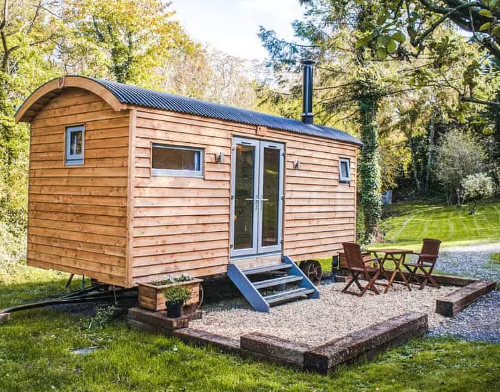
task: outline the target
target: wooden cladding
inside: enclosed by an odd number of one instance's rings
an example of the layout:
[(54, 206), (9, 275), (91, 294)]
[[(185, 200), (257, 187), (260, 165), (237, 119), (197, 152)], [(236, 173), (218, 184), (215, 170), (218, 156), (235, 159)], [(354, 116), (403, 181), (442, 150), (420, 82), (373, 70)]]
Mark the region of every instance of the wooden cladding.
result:
[[(132, 251), (133, 281), (144, 281), (144, 277), (159, 277), (170, 273), (185, 272), (195, 276), (225, 272), (225, 267), (229, 261), (231, 153), (233, 136), (261, 138), (255, 127), (186, 115), (152, 110), (137, 109), (135, 137), (134, 223)], [(284, 239), (284, 253), (298, 260), (331, 256), (341, 250), (341, 242), (355, 240), (355, 181), (348, 186), (339, 187), (339, 157), (350, 158), (352, 172), (356, 170), (357, 147), (333, 141), (267, 129), (265, 139), (286, 144)], [(156, 177), (151, 175), (151, 146), (154, 142), (190, 148), (203, 148), (205, 153), (203, 178)], [(293, 169), (293, 163), (297, 160), (301, 160), (301, 170)], [(224, 154), (224, 163), (216, 163), (219, 152)]]
[[(68, 88), (54, 96), (32, 120), (29, 200), (28, 265), (86, 275), (108, 283), (129, 287), (140, 282), (148, 282), (172, 274), (188, 273), (193, 276), (203, 276), (225, 273), (230, 259), (230, 205), (232, 142), (234, 137), (257, 138), (283, 143), (285, 147), (283, 253), (298, 261), (331, 256), (341, 250), (341, 242), (355, 240), (356, 187), (354, 174), (348, 185), (339, 185), (339, 158), (349, 158), (351, 172), (356, 173), (358, 147), (353, 145), (309, 136), (175, 113), (135, 107), (117, 111), (95, 94), (79, 88)], [(152, 144), (164, 145), (203, 151), (200, 177), (154, 176), (152, 172)], [(83, 166), (65, 167), (65, 128), (74, 125), (85, 125), (85, 150)], [(223, 153), (224, 161), (218, 164), (216, 157)], [(300, 160), (300, 169), (294, 165)]]
[[(127, 286), (126, 271), (127, 220), (128, 136), (129, 112), (117, 112), (96, 95), (81, 89), (69, 89), (61, 93), (47, 104), (32, 121), (29, 193), (28, 265), (53, 269), (90, 276), (108, 283)], [(82, 166), (65, 166), (65, 129), (76, 124), (85, 124), (85, 152)]]

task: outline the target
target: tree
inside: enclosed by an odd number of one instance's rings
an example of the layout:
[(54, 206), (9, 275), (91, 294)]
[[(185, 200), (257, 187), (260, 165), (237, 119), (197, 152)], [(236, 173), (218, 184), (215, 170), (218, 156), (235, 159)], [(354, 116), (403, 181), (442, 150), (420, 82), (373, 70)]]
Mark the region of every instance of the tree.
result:
[(476, 138), (469, 134), (453, 130), (444, 135), (438, 147), (436, 157), (436, 176), (447, 192), (449, 204), (456, 203), (458, 207), (461, 207), (463, 201), (462, 182), (466, 177), (483, 171), (486, 155), (483, 149)]
[[(320, 123), (357, 131), (365, 146), (361, 152), (359, 168), (360, 176), (360, 196), (365, 218), (365, 241), (369, 241), (377, 235), (377, 225), (381, 215), (380, 192), (381, 188), (379, 135), (390, 138), (390, 132), (380, 126), (390, 124), (397, 115), (394, 108), (405, 106), (401, 122), (394, 127), (398, 132), (404, 130), (413, 156), (414, 182), (420, 187), (420, 176), (416, 169), (413, 139), (425, 126), (419, 115), (427, 119), (431, 108), (418, 109), (416, 104), (433, 98), (437, 105), (450, 100), (450, 92), (460, 87), (463, 81), (459, 75), (473, 51), (465, 48), (463, 37), (448, 31), (439, 31), (433, 40), (433, 50), (427, 50), (418, 58), (393, 55), (393, 43), (386, 47), (388, 37), (382, 37), (380, 46), (376, 40), (364, 39), (370, 35), (372, 26), (376, 24), (380, 3), (368, 0), (335, 1), (331, 0), (301, 0), (307, 10), (303, 20), (294, 22), (293, 26), (300, 43), (290, 43), (279, 39), (273, 31), (261, 29), (260, 37), (271, 56), (273, 68), (278, 75), (285, 74), (285, 78), (279, 79), (278, 88), (286, 84), (289, 72), (297, 71), (298, 59), (311, 56), (318, 61), (316, 69), (315, 108), (316, 118)], [(289, 101), (300, 101), (300, 86), (293, 86), (272, 96), (274, 103), (287, 106), (299, 113), (298, 108)], [(395, 33), (389, 38), (398, 42), (406, 40), (406, 35)]]
[(173, 13), (169, 8), (170, 3), (166, 3), (159, 0), (118, 0), (114, 1), (88, 0), (65, 0), (64, 15), (65, 24), (73, 35), (72, 39), (60, 46), (66, 50), (65, 60), (69, 62), (71, 58), (76, 59), (89, 56), (102, 66), (103, 60), (107, 70), (107, 75), (103, 70), (100, 76), (107, 77), (112, 76), (117, 82), (141, 84), (146, 87), (159, 87), (158, 74), (153, 71), (159, 67), (165, 66), (170, 59), (182, 54), (195, 52), (199, 46), (192, 41), (182, 28), (177, 21), (172, 20)]
[[(367, 32), (359, 38), (358, 45), (376, 45), (381, 58), (390, 57), (398, 58), (411, 57), (417, 58), (427, 49), (431, 49), (433, 37), (442, 26), (454, 26), (471, 34), (471, 42), (475, 43), (479, 49), (498, 61), (500, 60), (500, 3), (496, 0), (476, 0), (472, 1), (460, 0), (388, 0), (380, 3), (375, 22), (367, 26)], [(497, 99), (489, 100), (477, 98), (471, 89), (460, 97), (464, 101), (488, 105), (500, 108), (500, 103)], [(480, 68), (487, 57), (483, 56), (482, 60), (471, 62), (471, 70)], [(465, 71), (464, 77), (469, 77)], [(362, 0), (356, 0), (362, 4)], [(408, 41), (411, 46), (407, 45)]]
[[(33, 89), (55, 74), (52, 63), (48, 60), (55, 46), (54, 42), (59, 33), (59, 23), (52, 13), (56, 6), (56, 1), (39, 0), (35, 2), (24, 0), (9, 1), (3, 0), (0, 4), (0, 197), (0, 231), (1, 239), (0, 252), (15, 253), (21, 248), (20, 244), (24, 235), (27, 221), (27, 191), (29, 130), (24, 124), (16, 125), (13, 117), (16, 109)], [(21, 257), (22, 251), (12, 257)]]

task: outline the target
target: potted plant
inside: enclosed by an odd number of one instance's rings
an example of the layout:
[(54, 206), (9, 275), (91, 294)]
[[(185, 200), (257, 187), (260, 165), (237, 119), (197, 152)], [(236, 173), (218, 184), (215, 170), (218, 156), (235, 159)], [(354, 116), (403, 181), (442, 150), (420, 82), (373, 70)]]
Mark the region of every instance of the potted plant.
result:
[(163, 290), (163, 295), (165, 296), (166, 300), (167, 316), (170, 318), (180, 318), (182, 315), (182, 308), (184, 303), (188, 301), (191, 297), (191, 291), (184, 285), (175, 284)]

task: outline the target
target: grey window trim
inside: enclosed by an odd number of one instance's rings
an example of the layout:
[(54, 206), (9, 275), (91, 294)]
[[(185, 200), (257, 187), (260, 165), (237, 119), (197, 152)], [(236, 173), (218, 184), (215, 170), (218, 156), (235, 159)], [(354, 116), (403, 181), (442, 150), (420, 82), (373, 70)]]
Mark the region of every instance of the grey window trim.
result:
[[(351, 179), (350, 166), (350, 159), (348, 158), (340, 158), (339, 161), (339, 183), (342, 184), (348, 184)], [(344, 162), (347, 166), (347, 176), (344, 176), (342, 172), (342, 165)]]
[[(82, 125), (78, 125), (76, 126), (70, 126), (66, 127), (65, 132), (65, 166), (73, 166), (84, 165), (85, 137), (85, 127)], [(70, 152), (71, 151), (70, 146), (71, 137), (69, 136), (74, 132), (82, 132), (82, 154), (75, 154), (71, 155)]]
[(193, 151), (199, 153), (198, 155), (194, 154), (199, 158), (199, 170), (180, 170), (162, 169), (154, 168), (152, 160), (151, 158), (152, 176), (188, 177), (203, 178), (204, 168), (204, 148), (188, 147), (158, 143), (152, 143), (152, 149), (157, 148), (165, 148), (179, 150), (184, 150)]

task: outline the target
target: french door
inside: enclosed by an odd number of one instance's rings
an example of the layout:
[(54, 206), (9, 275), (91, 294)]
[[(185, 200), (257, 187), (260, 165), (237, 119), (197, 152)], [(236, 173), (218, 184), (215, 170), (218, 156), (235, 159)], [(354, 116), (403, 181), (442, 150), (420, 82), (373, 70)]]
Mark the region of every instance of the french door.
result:
[(254, 255), (282, 251), (283, 186), (284, 156), (284, 144), (245, 138), (234, 138), (232, 156), (231, 207), (231, 257)]

